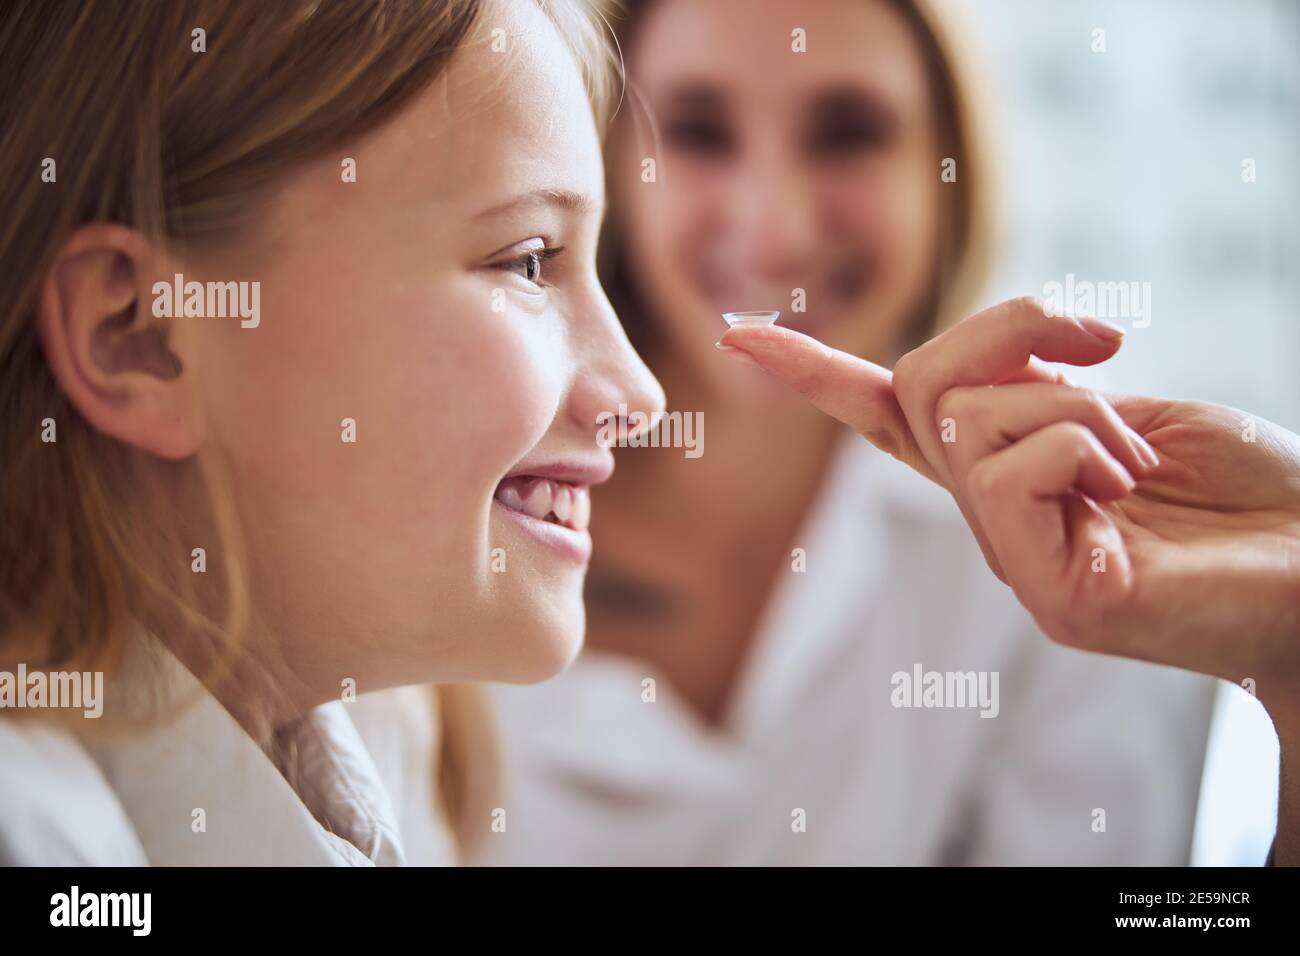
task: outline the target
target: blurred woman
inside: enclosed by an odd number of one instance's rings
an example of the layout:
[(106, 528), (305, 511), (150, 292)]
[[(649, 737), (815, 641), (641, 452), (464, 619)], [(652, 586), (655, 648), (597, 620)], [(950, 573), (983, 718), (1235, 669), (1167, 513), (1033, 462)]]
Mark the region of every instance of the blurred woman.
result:
[[(947, 497), (759, 374), (714, 350), (727, 310), (782, 309), (781, 323), (846, 352), (887, 364), (972, 308), (990, 250), (989, 155), (972, 95), (978, 81), (958, 48), (950, 4), (877, 0), (638, 1), (619, 27), (630, 84), (607, 156), (611, 210), (601, 268), (616, 309), (677, 410), (704, 416), (703, 455), (689, 459), (679, 447), (624, 452), (618, 476), (597, 495), (596, 556), (587, 580), (588, 647), (573, 669), (545, 686), (496, 692), (506, 751), (505, 814), (478, 859), (491, 863), (1185, 863), (1213, 690), (1207, 681), (1150, 665), (1094, 658), (1042, 642), (1031, 619), (992, 575)], [(964, 683), (970, 695), (927, 692)]]

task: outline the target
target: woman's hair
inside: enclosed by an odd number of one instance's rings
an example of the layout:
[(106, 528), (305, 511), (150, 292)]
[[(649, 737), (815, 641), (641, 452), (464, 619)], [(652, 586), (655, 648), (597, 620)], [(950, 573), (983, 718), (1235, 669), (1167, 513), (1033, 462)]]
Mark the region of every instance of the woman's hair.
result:
[[(141, 492), (145, 456), (95, 431), (56, 386), (37, 334), (39, 292), (63, 242), (84, 223), (117, 223), (173, 249), (237, 240), (287, 175), (328, 151), (352, 142), (395, 116), (446, 69), (455, 51), (470, 42), (490, 42), (484, 7), (498, 0), (135, 0), (7, 0), (0, 12), (0, 187), (4, 217), (0, 224), (0, 531), (0, 667), (111, 671), (142, 619), (162, 605), (221, 647), (236, 652), (247, 630), (250, 611), (239, 524), (222, 469), (210, 449), (183, 463), (149, 463), (201, 491), (210, 511), (201, 522), (216, 531), (220, 570), (219, 614), (200, 608), (186, 566), (169, 578), (144, 558), (161, 543), (172, 554), (191, 516)], [(474, 688), (441, 687), (443, 795), (453, 826), (464, 838), (481, 775), (470, 772), (480, 752), (491, 753), (490, 723)], [(582, 0), (538, 0), (566, 40), (586, 80), (598, 117), (606, 117), (614, 89), (599, 16)]]
[[(939, 157), (956, 159), (957, 181), (943, 184), (946, 203), (931, 292), (905, 330), (899, 348), (911, 349), (976, 308), (998, 243), (999, 225), (995, 215), (987, 112), (981, 109), (974, 90), (987, 84), (986, 71), (980, 71), (966, 38), (973, 32), (960, 19), (955, 0), (886, 0), (908, 23), (922, 48), (939, 129)], [(599, 261), (602, 282), (632, 341), (644, 355), (658, 343), (620, 227), (620, 209), (611, 206), (602, 239)], [(657, 142), (655, 118), (647, 113), (629, 75), (619, 122), (632, 125), (638, 151)], [(619, 45), (625, 56), (633, 45), (638, 27), (656, 0), (623, 0), (624, 15), (612, 21)]]

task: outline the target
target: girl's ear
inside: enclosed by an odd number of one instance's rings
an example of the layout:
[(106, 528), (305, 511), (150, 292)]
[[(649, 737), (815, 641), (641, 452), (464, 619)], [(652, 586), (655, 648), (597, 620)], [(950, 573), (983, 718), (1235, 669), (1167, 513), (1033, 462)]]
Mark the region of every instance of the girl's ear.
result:
[(151, 277), (159, 258), (153, 246), (141, 235), (120, 225), (97, 224), (80, 227), (60, 249), (42, 287), (39, 303), (38, 326), (44, 352), (57, 384), (75, 408), (97, 431), (165, 459), (181, 459), (196, 453), (202, 438), (202, 425), (193, 372), (185, 369), (169, 343), (168, 319), (154, 318)]

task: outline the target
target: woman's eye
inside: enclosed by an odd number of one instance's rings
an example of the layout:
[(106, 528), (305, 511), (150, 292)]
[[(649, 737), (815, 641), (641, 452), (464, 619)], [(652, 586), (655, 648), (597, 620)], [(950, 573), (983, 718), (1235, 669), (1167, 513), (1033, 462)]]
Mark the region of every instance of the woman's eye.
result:
[(841, 154), (877, 149), (889, 143), (889, 132), (878, 124), (864, 123), (845, 123), (831, 125), (815, 131), (812, 135), (809, 147), (814, 156), (823, 156)]
[(667, 124), (664, 133), (665, 143), (678, 149), (695, 153), (720, 155), (731, 151), (735, 145), (734, 137), (726, 126), (720, 123), (699, 121), (678, 121)]

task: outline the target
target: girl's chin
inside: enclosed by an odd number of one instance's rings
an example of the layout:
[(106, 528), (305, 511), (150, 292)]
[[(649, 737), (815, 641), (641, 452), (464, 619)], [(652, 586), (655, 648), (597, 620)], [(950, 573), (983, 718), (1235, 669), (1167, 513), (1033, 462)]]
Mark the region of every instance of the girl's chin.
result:
[[(559, 675), (571, 665), (582, 649), (585, 626), (585, 618), (580, 611), (576, 614), (559, 615), (559, 620), (531, 620), (528, 624), (530, 630), (522, 634), (511, 650), (510, 675), (491, 675), (485, 679), (516, 684), (530, 684), (540, 682)], [(554, 616), (554, 609), (549, 610)]]

